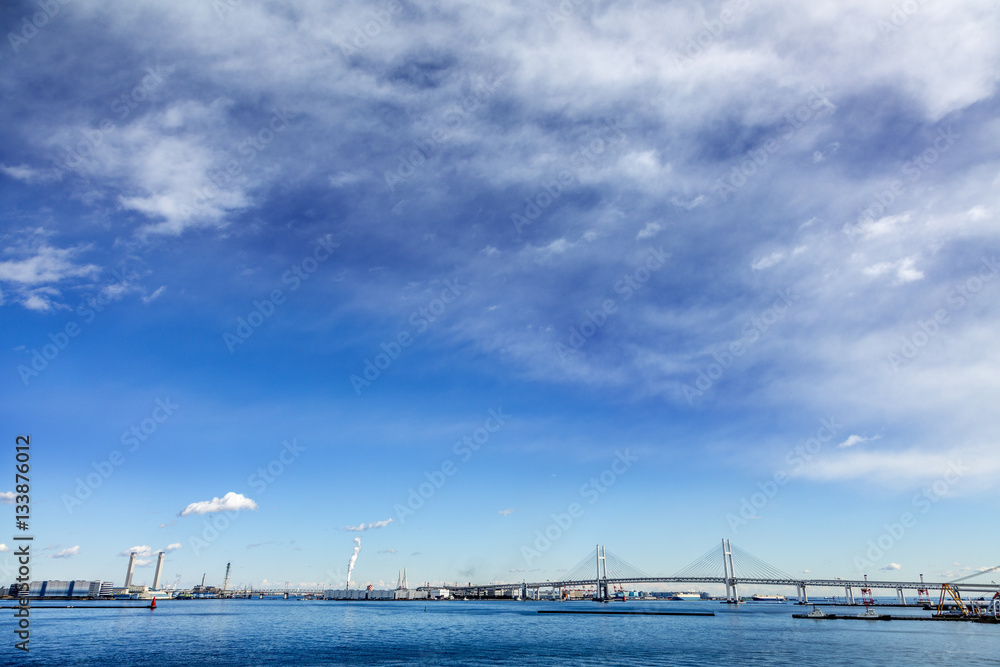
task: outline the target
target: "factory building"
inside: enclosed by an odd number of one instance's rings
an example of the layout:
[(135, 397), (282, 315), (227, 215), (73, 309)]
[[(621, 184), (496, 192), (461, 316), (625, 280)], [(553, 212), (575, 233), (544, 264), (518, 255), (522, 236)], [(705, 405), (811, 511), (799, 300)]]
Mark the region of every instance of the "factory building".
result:
[(37, 598), (46, 597), (69, 598), (96, 598), (101, 596), (102, 589), (106, 585), (110, 588), (111, 582), (80, 580), (68, 581), (52, 580), (30, 582), (27, 597)]

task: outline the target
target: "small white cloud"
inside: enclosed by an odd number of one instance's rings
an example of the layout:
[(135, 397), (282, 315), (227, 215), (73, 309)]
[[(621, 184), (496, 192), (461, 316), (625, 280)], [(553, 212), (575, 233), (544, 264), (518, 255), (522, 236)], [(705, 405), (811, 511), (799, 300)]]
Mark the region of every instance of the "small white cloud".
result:
[(257, 503), (241, 494), (233, 492), (228, 492), (221, 498), (216, 497), (208, 501), (201, 501), (190, 504), (178, 514), (181, 516), (187, 516), (191, 514), (202, 514), (226, 511), (256, 510), (258, 507)]
[(0, 492), (0, 503), (5, 504), (15, 504), (15, 493), (10, 491), (6, 492)]
[(182, 543), (173, 543), (166, 546), (162, 551), (170, 553), (169, 552), (182, 548)]
[(499, 514), (503, 516), (507, 516), (514, 512), (514, 510), (512, 509), (506, 509), (498, 511), (498, 515)]
[(487, 246), (483, 248), (480, 252), (484, 254), (489, 257), (495, 256), (501, 252), (495, 247), (491, 245), (487, 245)]
[(49, 558), (69, 558), (73, 556), (78, 555), (80, 549), (79, 545), (77, 545), (72, 547), (64, 549), (60, 551), (55, 554), (49, 555)]
[(385, 520), (367, 523), (369, 524), (362, 523), (357, 526), (345, 526), (344, 530), (355, 532), (362, 532), (373, 529), (383, 528), (394, 522), (393, 517)]
[(10, 551), (10, 549), (7, 545), (0, 543), (0, 553)]
[(890, 563), (885, 566), (880, 568), (880, 570), (886, 571), (899, 570), (903, 567), (897, 563)]
[(144, 304), (148, 304), (157, 299), (166, 291), (166, 286), (159, 286), (152, 294), (141, 298)]
[(339, 188), (355, 184), (361, 180), (361, 176), (348, 172), (341, 171), (329, 177), (329, 183), (331, 187)]
[(750, 268), (754, 271), (758, 271), (769, 268), (779, 263), (784, 258), (784, 254), (781, 252), (775, 252), (763, 257), (756, 258), (752, 263)]
[(48, 182), (62, 179), (62, 173), (55, 169), (36, 169), (26, 165), (10, 166), (0, 164), (0, 172), (14, 179), (30, 184), (38, 182)]
[(679, 197), (675, 196), (671, 198), (671, 203), (676, 206), (690, 210), (695, 208), (707, 201), (707, 197), (704, 195), (700, 195), (690, 200), (684, 200)]
[(897, 268), (897, 279), (898, 283), (906, 283), (923, 279), (925, 274), (914, 267), (915, 258), (910, 257), (901, 261)]
[(805, 569), (801, 571), (803, 572), (801, 573), (806, 574), (810, 574), (811, 572), (811, 570), (807, 569)]
[(383, 554), (393, 554), (397, 553), (397, 549), (391, 548), (388, 549), (380, 550), (376, 553)]
[(152, 547), (145, 545), (140, 545), (124, 550), (118, 554), (121, 556), (128, 556), (132, 553), (136, 553), (137, 557), (146, 557), (152, 555)]
[(636, 237), (637, 240), (641, 240), (651, 238), (657, 235), (662, 230), (662, 226), (656, 222), (648, 222), (642, 230), (639, 231)]
[(838, 448), (847, 448), (869, 441), (876, 440), (881, 436), (874, 436), (870, 437), (857, 435), (850, 435), (846, 440), (837, 445)]

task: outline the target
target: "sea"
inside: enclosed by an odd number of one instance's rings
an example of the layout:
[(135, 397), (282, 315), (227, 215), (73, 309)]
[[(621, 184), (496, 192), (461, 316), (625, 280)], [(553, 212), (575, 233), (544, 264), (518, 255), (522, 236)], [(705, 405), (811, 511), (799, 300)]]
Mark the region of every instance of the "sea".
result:
[[(161, 600), (152, 611), (144, 601), (121, 607), (119, 602), (36, 603), (31, 606), (29, 652), (16, 650), (14, 634), (6, 632), (6, 646), (0, 647), (0, 665), (241, 665), (713, 665), (963, 665), (1000, 665), (1000, 626), (960, 622), (927, 622), (793, 619), (791, 615), (811, 609), (788, 603), (747, 603), (737, 607), (710, 601), (617, 603), (520, 601), (448, 601), (350, 602), (274, 598), (270, 599)], [(539, 609), (594, 611), (673, 611), (714, 612), (715, 616), (691, 616), (538, 614)], [(880, 609), (880, 613), (923, 615), (930, 613), (914, 607)], [(4, 626), (15, 626), (9, 600), (0, 612), (10, 615)], [(827, 608), (834, 613), (856, 613), (858, 609)]]

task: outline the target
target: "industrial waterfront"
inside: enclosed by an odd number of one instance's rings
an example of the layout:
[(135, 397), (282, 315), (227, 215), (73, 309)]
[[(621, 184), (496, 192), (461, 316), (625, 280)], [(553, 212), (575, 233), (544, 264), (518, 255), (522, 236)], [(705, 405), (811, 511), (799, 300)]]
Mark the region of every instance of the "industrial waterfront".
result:
[[(877, 607), (896, 607), (932, 611), (931, 615), (893, 617), (908, 620), (953, 620), (1000, 624), (1000, 590), (996, 584), (968, 581), (998, 568), (989, 568), (950, 582), (916, 582), (840, 579), (796, 579), (736, 546), (726, 538), (673, 576), (649, 576), (600, 545), (559, 580), (511, 583), (496, 582), (487, 584), (459, 583), (432, 586), (429, 582), (410, 587), (406, 568), (399, 570), (394, 588), (376, 588), (371, 583), (351, 586), (350, 578), (360, 549), (360, 539), (356, 537), (344, 588), (301, 589), (230, 586), (232, 564), (227, 562), (222, 587), (206, 585), (207, 573), (202, 575), (201, 584), (190, 589), (160, 588), (160, 582), (166, 553), (158, 553), (152, 586), (133, 583), (136, 553), (130, 553), (123, 586), (117, 588), (112, 582), (79, 580), (70, 581), (50, 580), (10, 585), (6, 597), (17, 598), (22, 605), (34, 600), (107, 601), (150, 601), (149, 608), (156, 608), (156, 600), (260, 599), (279, 597), (284, 600), (364, 602), (410, 601), (523, 601), (568, 603), (585, 601), (631, 603), (666, 601), (677, 602), (720, 602), (735, 606), (747, 603), (814, 605), (814, 611), (797, 617), (828, 620), (855, 618), (870, 620), (891, 620), (893, 616), (872, 611)], [(741, 586), (795, 588), (794, 599), (778, 593), (740, 594)], [(865, 613), (852, 615), (824, 613), (818, 606), (864, 607)], [(718, 597), (689, 587), (702, 584), (723, 585), (726, 595)], [(843, 597), (810, 595), (809, 590), (843, 589)], [(665, 584), (683, 584), (687, 590), (671, 591), (652, 590)], [(619, 613), (594, 611), (588, 613)]]

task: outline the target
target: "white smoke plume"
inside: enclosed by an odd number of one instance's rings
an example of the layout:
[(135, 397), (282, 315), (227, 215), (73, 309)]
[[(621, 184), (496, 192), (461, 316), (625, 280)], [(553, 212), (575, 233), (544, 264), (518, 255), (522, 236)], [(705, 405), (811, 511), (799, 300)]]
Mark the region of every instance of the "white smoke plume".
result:
[(348, 565), (347, 580), (346, 589), (349, 589), (350, 578), (356, 562), (361, 545), (361, 537), (354, 537), (355, 546)]

